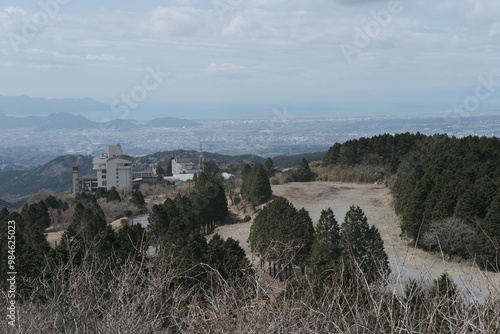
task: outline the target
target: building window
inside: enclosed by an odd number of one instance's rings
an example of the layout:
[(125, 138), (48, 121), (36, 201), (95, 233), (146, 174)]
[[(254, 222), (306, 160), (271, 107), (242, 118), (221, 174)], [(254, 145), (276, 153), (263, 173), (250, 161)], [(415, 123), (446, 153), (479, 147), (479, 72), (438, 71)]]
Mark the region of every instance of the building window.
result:
[(107, 181), (103, 181), (102, 184), (103, 186), (107, 186)]
[(102, 175), (102, 179), (106, 179), (108, 177), (106, 175)]
[(102, 174), (106, 174), (107, 172), (106, 168), (105, 170), (104, 168), (101, 172)]

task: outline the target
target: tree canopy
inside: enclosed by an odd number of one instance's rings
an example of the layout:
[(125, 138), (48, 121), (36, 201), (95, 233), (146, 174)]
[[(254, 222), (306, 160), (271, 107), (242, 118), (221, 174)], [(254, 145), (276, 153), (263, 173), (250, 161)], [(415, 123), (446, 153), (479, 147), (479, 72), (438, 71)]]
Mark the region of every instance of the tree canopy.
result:
[(264, 166), (258, 164), (252, 167), (248, 165), (245, 168), (243, 172), (243, 183), (241, 187), (241, 193), (242, 197), (254, 205), (258, 205), (264, 203), (270, 199), (272, 195), (272, 191), (267, 172)]

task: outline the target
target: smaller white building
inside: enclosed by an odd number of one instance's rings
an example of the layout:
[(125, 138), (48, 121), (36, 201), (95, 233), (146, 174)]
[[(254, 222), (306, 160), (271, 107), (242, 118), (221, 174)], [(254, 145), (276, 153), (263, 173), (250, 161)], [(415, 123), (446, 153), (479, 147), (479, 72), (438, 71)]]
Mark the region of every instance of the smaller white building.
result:
[(196, 164), (189, 159), (187, 158), (176, 158), (172, 160), (172, 174), (193, 174), (201, 172), (202, 170), (199, 165), (200, 164)]
[(113, 187), (120, 189), (125, 187), (132, 186), (132, 165), (135, 160), (133, 157), (123, 154), (121, 145), (119, 145), (107, 147), (109, 151), (93, 158), (93, 170), (96, 170), (98, 187), (102, 187), (109, 190)]

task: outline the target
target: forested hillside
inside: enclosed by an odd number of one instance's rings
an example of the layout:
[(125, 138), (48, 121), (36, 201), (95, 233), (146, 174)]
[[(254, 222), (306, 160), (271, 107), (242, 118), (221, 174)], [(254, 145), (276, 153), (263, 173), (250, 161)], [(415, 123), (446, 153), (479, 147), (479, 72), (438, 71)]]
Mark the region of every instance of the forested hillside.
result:
[(402, 232), (414, 239), (418, 245), (430, 249), (439, 249), (451, 256), (475, 257), (479, 265), (483, 268), (499, 271), (500, 219), (499, 205), (500, 201), (500, 140), (496, 138), (467, 137), (458, 139), (444, 135), (430, 137), (411, 152), (401, 165), (394, 188), (396, 212), (402, 217)]
[[(500, 271), (500, 140), (496, 138), (477, 137), (473, 136), (458, 138), (441, 135), (426, 136), (418, 133), (414, 134), (405, 133), (394, 135), (385, 134), (369, 138), (362, 138), (332, 145), (321, 163), (339, 173), (346, 169), (355, 173), (377, 172), (377, 177), (387, 181), (395, 178), (393, 189), (396, 210), (402, 221), (401, 229), (404, 235), (414, 240), (415, 244), (428, 250), (442, 252), (452, 257), (474, 258), (481, 268)], [(358, 178), (371, 179), (365, 175), (357, 175)]]
[(45, 189), (49, 189), (57, 192), (70, 190), (72, 187), (72, 166), (79, 166), (80, 170), (80, 176), (88, 175), (92, 169), (92, 158), (87, 156), (75, 155), (66, 155), (57, 158), (44, 165), (38, 167), (32, 170), (26, 171), (16, 171), (0, 172), (0, 196), (25, 196)]

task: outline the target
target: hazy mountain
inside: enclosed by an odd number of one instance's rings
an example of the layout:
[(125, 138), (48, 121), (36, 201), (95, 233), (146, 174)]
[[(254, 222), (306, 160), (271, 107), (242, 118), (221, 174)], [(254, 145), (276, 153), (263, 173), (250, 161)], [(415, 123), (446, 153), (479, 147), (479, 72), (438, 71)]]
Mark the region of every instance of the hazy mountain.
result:
[(125, 119), (116, 119), (108, 122), (103, 123), (99, 123), (99, 127), (102, 129), (117, 130), (122, 131), (126, 131), (134, 129), (138, 127), (140, 127), (140, 125), (135, 124), (133, 121)]
[(25, 196), (46, 189), (57, 191), (66, 191), (72, 189), (72, 166), (79, 166), (80, 170), (80, 176), (92, 175), (92, 157), (77, 155), (67, 155), (56, 158), (48, 163), (31, 170), (25, 171), (16, 171), (0, 172), (0, 197), (5, 198), (7, 197), (12, 198)]
[(77, 99), (52, 99), (34, 98), (27, 96), (0, 96), (0, 110), (9, 115), (23, 116), (32, 115), (45, 115), (64, 112), (71, 113), (80, 113), (102, 111), (108, 111), (110, 107), (107, 105), (89, 98)]
[(41, 130), (58, 129), (64, 128), (65, 129), (91, 129), (99, 127), (96, 123), (89, 120), (83, 116), (79, 115), (75, 116), (67, 113), (55, 113), (57, 114), (52, 114), (43, 119), (43, 122), (36, 128)]
[(52, 114), (46, 117), (40, 116), (16, 117), (10, 117), (0, 112), (0, 128), (33, 128), (37, 130), (67, 129), (94, 129), (98, 128), (98, 124), (89, 120), (81, 115), (74, 115), (66, 113), (60, 113)]
[(119, 119), (112, 120), (108, 122), (94, 122), (81, 115), (76, 116), (68, 113), (56, 113), (45, 117), (41, 116), (13, 117), (7, 116), (0, 110), (0, 128), (33, 128), (37, 130), (70, 129), (98, 129), (121, 130), (125, 131), (140, 127), (168, 127), (172, 128), (177, 127), (192, 127), (202, 125), (193, 121), (169, 117), (155, 119), (148, 122), (144, 125), (137, 125), (133, 120)]
[(201, 125), (200, 123), (193, 121), (187, 120), (171, 117), (166, 117), (164, 118), (160, 118), (154, 119), (146, 123), (146, 126), (151, 127), (160, 127), (160, 128), (164, 127), (168, 128), (168, 127), (172, 128), (177, 127), (193, 127)]

